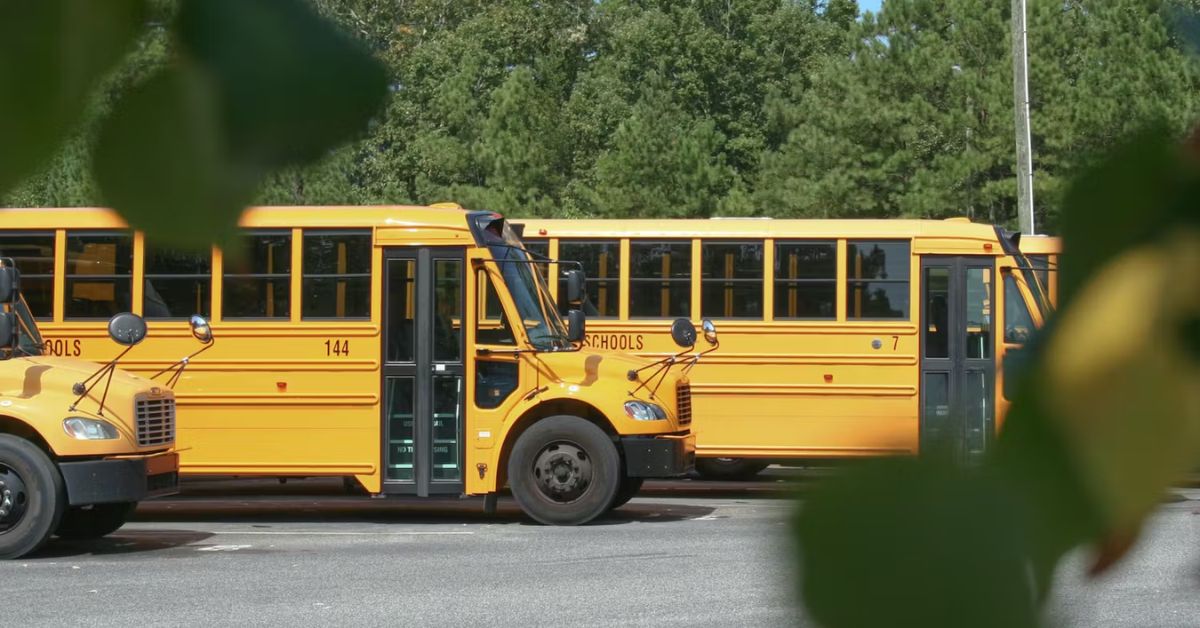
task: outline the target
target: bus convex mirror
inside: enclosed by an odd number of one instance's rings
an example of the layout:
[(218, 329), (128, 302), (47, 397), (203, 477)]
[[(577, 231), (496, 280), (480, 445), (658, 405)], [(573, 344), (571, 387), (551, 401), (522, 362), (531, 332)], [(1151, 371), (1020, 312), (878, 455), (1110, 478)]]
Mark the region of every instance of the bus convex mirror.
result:
[(138, 315), (128, 312), (115, 315), (109, 320), (108, 329), (110, 337), (118, 344), (130, 347), (140, 343), (145, 337), (147, 333), (147, 327), (145, 321)]
[(582, 302), (584, 297), (585, 275), (583, 271), (575, 269), (566, 271), (566, 285), (567, 289), (566, 294), (567, 302), (571, 304), (576, 304)]
[(702, 324), (702, 329), (705, 340), (710, 345), (717, 345), (717, 331), (714, 323), (709, 319), (703, 319)]
[(695, 328), (687, 318), (678, 318), (672, 323), (671, 330), (671, 335), (676, 344), (683, 348), (689, 348), (694, 346), (696, 341), (696, 332)]
[(13, 312), (0, 312), (0, 348), (11, 350), (16, 347), (18, 337), (17, 332), (17, 327), (18, 323), (16, 314)]
[(19, 292), (19, 272), (15, 267), (7, 266), (0, 269), (0, 303), (11, 304), (16, 302)]
[(204, 344), (208, 344), (212, 342), (213, 338), (212, 330), (207, 319), (200, 315), (192, 315), (189, 320), (191, 331), (195, 338)]
[(585, 331), (586, 317), (583, 311), (576, 309), (572, 309), (568, 311), (567, 321), (568, 325), (568, 340), (573, 343), (582, 342), (585, 337)]

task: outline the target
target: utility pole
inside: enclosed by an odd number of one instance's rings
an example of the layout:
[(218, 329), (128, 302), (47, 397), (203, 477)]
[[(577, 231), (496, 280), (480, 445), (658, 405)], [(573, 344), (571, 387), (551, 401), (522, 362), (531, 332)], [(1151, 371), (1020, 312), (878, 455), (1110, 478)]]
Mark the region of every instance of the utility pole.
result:
[(1018, 190), (1018, 216), (1020, 229), (1023, 234), (1034, 234), (1033, 184), (1032, 155), (1029, 113), (1027, 39), (1025, 0), (1012, 0), (1012, 25), (1015, 123)]

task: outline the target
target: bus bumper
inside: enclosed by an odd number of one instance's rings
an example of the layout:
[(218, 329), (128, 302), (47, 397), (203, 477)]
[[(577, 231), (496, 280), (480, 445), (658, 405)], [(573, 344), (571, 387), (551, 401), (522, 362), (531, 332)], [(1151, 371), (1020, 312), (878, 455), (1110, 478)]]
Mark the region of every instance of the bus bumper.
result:
[(627, 477), (655, 478), (678, 477), (686, 474), (694, 467), (695, 457), (695, 435), (690, 433), (685, 435), (636, 436), (622, 437), (621, 441), (626, 463), (626, 473)]
[(179, 489), (179, 459), (177, 453), (170, 452), (147, 456), (60, 463), (59, 468), (63, 477), (70, 507), (110, 503), (136, 502), (149, 498), (177, 493)]

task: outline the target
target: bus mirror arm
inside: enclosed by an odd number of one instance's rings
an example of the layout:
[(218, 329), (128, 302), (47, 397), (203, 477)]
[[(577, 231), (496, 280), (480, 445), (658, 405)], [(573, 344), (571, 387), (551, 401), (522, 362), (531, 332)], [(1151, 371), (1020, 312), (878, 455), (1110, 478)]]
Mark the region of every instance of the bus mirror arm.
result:
[(647, 387), (658, 377), (658, 381), (651, 392), (651, 397), (653, 397), (671, 369), (689, 350), (686, 350), (679, 353), (668, 356), (658, 361), (649, 364), (638, 369), (630, 369), (627, 373), (627, 379), (632, 382), (640, 380), (640, 374), (644, 371), (651, 368), (658, 367), (655, 371), (638, 385), (639, 386), (629, 393), (632, 396), (642, 389)]
[(175, 385), (179, 380), (183, 372), (192, 359), (211, 348), (216, 343), (211, 340), (198, 350), (161, 370), (150, 377), (152, 381), (161, 375), (174, 369), (176, 371), (167, 379), (166, 384), (167, 388), (173, 389)]
[(688, 374), (693, 367), (697, 364), (700, 358), (718, 349), (719, 347), (719, 341), (716, 341), (711, 347), (694, 355), (685, 366), (682, 372), (684, 375)]

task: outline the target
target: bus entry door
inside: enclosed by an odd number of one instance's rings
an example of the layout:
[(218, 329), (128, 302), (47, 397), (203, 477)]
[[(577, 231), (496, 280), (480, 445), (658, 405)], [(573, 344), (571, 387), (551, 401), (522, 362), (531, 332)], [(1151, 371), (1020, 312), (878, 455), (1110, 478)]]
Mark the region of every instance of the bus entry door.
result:
[(383, 405), (382, 416), (384, 492), (423, 495), (463, 493), (464, 364), (463, 357), (464, 250), (460, 248), (419, 248), (398, 247), (385, 249), (383, 287)]
[(995, 381), (993, 311), (995, 285), (994, 260), (989, 257), (956, 257), (924, 256), (921, 267), (921, 383), (920, 448), (922, 454), (944, 453), (958, 460), (970, 462), (981, 457), (995, 435), (994, 386)]

